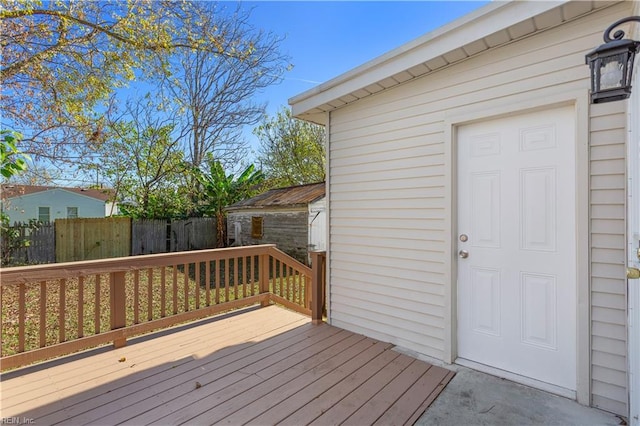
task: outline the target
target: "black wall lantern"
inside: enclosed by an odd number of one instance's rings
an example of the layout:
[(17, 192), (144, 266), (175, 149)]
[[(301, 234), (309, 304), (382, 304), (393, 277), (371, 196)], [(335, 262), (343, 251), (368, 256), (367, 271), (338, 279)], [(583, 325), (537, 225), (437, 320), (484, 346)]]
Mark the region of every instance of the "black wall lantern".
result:
[(624, 23), (634, 21), (640, 22), (640, 16), (631, 16), (617, 21), (606, 29), (603, 36), (605, 43), (586, 55), (586, 63), (590, 66), (591, 82), (591, 103), (601, 103), (627, 99), (631, 94), (631, 84), (635, 53), (640, 49), (640, 42), (628, 39), (623, 39), (625, 33), (621, 30), (616, 31), (611, 39), (610, 35), (614, 28)]

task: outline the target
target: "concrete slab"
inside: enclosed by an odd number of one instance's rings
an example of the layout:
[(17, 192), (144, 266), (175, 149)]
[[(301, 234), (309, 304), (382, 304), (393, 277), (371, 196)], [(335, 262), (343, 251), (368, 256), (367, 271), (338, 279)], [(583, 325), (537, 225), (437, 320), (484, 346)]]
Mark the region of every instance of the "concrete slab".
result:
[(571, 425), (622, 425), (627, 424), (617, 416), (600, 410), (583, 406), (572, 400), (551, 394), (503, 379), (460, 366), (455, 366), (456, 375), (425, 413), (415, 424), (420, 426), (431, 425)]

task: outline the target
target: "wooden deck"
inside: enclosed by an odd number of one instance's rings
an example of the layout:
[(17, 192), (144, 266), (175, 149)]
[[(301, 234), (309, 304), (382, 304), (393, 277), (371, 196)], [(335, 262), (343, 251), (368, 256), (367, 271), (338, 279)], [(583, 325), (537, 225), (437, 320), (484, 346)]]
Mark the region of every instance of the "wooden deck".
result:
[(391, 345), (324, 324), (314, 326), (308, 317), (274, 306), (252, 309), (164, 331), (154, 336), (132, 339), (127, 346), (119, 349), (105, 348), (2, 374), (0, 386), (1, 396), (0, 404), (3, 423), (18, 418), (22, 425), (30, 420), (36, 425), (123, 424), (249, 424), (324, 425), (413, 424), (452, 377), (453, 373), (391, 350)]

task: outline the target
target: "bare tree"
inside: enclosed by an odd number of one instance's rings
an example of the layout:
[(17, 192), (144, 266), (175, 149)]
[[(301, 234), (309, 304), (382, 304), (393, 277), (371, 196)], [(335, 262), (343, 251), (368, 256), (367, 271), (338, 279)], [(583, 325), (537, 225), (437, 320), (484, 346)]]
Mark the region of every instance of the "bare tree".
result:
[(255, 101), (254, 96), (268, 86), (280, 82), (282, 74), (288, 68), (287, 57), (278, 51), (281, 39), (273, 34), (254, 30), (248, 21), (251, 12), (239, 6), (231, 13), (219, 9), (215, 3), (198, 3), (200, 10), (202, 38), (219, 40), (223, 44), (217, 48), (225, 52), (244, 52), (244, 56), (221, 55), (211, 51), (182, 49), (177, 60), (172, 62), (171, 71), (161, 83), (173, 99), (172, 103), (183, 113), (179, 129), (184, 141), (184, 148), (192, 165), (199, 168), (208, 153), (226, 165), (237, 163), (247, 155), (247, 145), (241, 134), (244, 127), (258, 124), (266, 105)]

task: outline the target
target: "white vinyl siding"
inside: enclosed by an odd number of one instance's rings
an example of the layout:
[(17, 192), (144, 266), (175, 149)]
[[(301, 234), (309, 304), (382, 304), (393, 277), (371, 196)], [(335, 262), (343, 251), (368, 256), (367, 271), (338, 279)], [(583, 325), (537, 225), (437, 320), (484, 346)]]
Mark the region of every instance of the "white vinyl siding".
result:
[(3, 206), (10, 218), (11, 222), (27, 222), (30, 220), (38, 220), (42, 221), (45, 216), (44, 209), (41, 214), (40, 208), (45, 206), (48, 210), (47, 217), (49, 222), (61, 218), (69, 218), (69, 208), (75, 208), (78, 215), (77, 217), (105, 217), (105, 201), (60, 188), (55, 188), (47, 190), (26, 194), (7, 199)]
[[(600, 43), (603, 29), (629, 12), (627, 6), (620, 4), (488, 52), (432, 74), (379, 93), (331, 112), (329, 132), (330, 318), (334, 325), (376, 337), (439, 359), (444, 359), (446, 351), (445, 328), (449, 320), (445, 304), (446, 278), (451, 229), (446, 229), (447, 193), (453, 190), (447, 181), (446, 148), (446, 118), (457, 110), (487, 111), (533, 98), (542, 98), (559, 93), (587, 92), (589, 74), (584, 62), (584, 54)], [(591, 162), (592, 266), (592, 348), (591, 382), (593, 405), (621, 414), (626, 414), (626, 348), (624, 333), (624, 198), (624, 114), (620, 111), (605, 119), (609, 107), (593, 108), (592, 136), (598, 126), (617, 135), (613, 143), (594, 143)], [(581, 281), (578, 286), (584, 288), (591, 283)]]
[(590, 188), (591, 254), (591, 299), (592, 365), (592, 405), (615, 413), (625, 413), (627, 396), (627, 355), (625, 253), (626, 180), (625, 159), (627, 131), (626, 102), (613, 102), (591, 106), (590, 135), (590, 154), (591, 184)]

